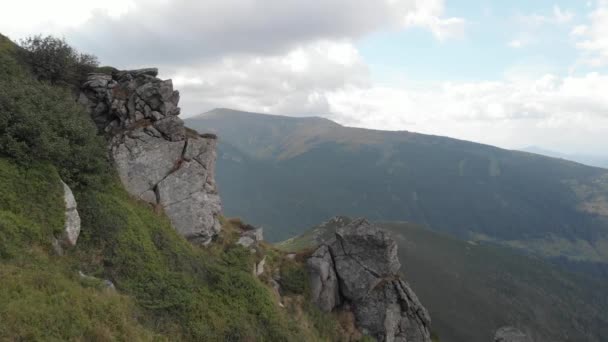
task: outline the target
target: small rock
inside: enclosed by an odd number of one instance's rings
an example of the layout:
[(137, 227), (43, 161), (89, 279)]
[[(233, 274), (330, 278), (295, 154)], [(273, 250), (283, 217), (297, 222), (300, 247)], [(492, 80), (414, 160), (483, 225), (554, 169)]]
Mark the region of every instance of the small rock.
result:
[(253, 272), (255, 276), (259, 276), (264, 273), (264, 269), (266, 258), (266, 256), (264, 256), (261, 261), (256, 264), (254, 264), (254, 272)]
[(242, 246), (246, 248), (248, 248), (255, 244), (256, 241), (252, 238), (249, 236), (243, 236), (238, 239), (237, 244)]
[(494, 338), (494, 342), (532, 342), (532, 340), (524, 333), (520, 330), (514, 327), (510, 326), (506, 326), (498, 329), (495, 334)]
[(63, 191), (64, 189), (65, 215), (65, 219), (64, 230), (62, 234), (60, 239), (60, 243), (66, 246), (75, 246), (77, 242), (80, 233), (81, 227), (81, 222), (79, 214), (77, 210), (77, 204), (73, 194), (70, 188), (62, 180)]

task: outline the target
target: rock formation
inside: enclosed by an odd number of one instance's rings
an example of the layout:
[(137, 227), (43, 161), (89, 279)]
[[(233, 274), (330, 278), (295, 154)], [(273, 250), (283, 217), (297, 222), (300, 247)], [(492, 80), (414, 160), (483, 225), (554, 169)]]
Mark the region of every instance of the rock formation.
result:
[(327, 311), (346, 306), (354, 313), (357, 325), (362, 332), (376, 338), (380, 341), (430, 342), (430, 319), (429, 315), (407, 283), (398, 276), (400, 264), (397, 258), (397, 246), (387, 233), (372, 225), (364, 219), (358, 219), (336, 230), (335, 237), (323, 244), (312, 254), (307, 263), (310, 275), (312, 299), (322, 310)]
[(108, 136), (111, 156), (120, 178), (125, 187), (133, 196), (164, 209), (176, 230), (190, 241), (207, 245), (220, 230), (219, 216), (221, 212), (221, 202), (217, 190), (214, 176), (216, 153), (216, 137), (211, 134), (202, 135), (187, 129), (179, 117), (179, 93), (173, 90), (172, 81), (157, 78), (158, 69), (141, 69), (129, 71), (115, 71), (110, 74), (90, 74), (86, 83), (82, 86), (79, 102), (87, 108), (98, 128)]
[(64, 246), (75, 246), (77, 242), (80, 233), (81, 227), (81, 222), (79, 214), (77, 210), (77, 204), (73, 194), (70, 188), (62, 180), (63, 191), (64, 189), (65, 215), (65, 220), (64, 229), (60, 238), (59, 237), (59, 242)]
[(524, 333), (518, 329), (514, 327), (508, 326), (504, 326), (506, 327), (502, 327), (495, 332), (494, 342), (532, 342), (532, 340)]

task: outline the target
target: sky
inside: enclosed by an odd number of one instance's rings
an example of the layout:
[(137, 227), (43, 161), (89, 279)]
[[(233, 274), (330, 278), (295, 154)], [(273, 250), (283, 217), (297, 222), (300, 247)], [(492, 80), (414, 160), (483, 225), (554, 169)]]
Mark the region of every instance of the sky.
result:
[(498, 1), (402, 0), (112, 0), (97, 1), (76, 0), (0, 0), (0, 32), (16, 41), (34, 34), (50, 34), (63, 37), (80, 51), (97, 55), (102, 64), (124, 69), (154, 66), (159, 68), (163, 78), (171, 78), (181, 94), (182, 117), (196, 115), (218, 107), (291, 116), (321, 116), (349, 126), (389, 130), (403, 130), (447, 136), (510, 148), (519, 148), (532, 145), (565, 153), (608, 155), (608, 0), (531, 1), (525, 0)]

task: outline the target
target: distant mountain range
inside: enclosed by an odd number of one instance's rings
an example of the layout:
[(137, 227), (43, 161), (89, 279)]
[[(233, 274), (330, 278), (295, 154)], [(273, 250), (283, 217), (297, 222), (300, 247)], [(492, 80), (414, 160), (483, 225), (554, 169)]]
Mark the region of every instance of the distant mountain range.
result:
[[(538, 258), (520, 255), (509, 249), (492, 244), (458, 240), (429, 230), (414, 224), (402, 222), (385, 223), (379, 222), (378, 226), (390, 232), (398, 245), (399, 257), (405, 277), (430, 312), (433, 330), (437, 332), (442, 341), (486, 342), (492, 340), (493, 332), (501, 326), (513, 325), (523, 330), (536, 341), (606, 341), (608, 337), (608, 299), (605, 295), (605, 283), (583, 276), (564, 272)], [(337, 217), (308, 230), (301, 235), (278, 244), (279, 248), (289, 251), (296, 251), (310, 248), (331, 237), (336, 229), (349, 223), (351, 218)]]
[(591, 166), (599, 167), (608, 169), (608, 156), (593, 155), (587, 154), (568, 154), (554, 151), (535, 146), (529, 146), (519, 149), (522, 151), (543, 155), (551, 157), (564, 159), (577, 162), (583, 164)]
[(363, 216), (376, 221), (410, 221), (467, 240), (495, 242), (547, 257), (604, 264), (608, 261), (608, 170), (525, 152), (505, 150), (491, 146), (443, 137), (407, 132), (382, 131), (345, 127), (324, 118), (298, 118), (241, 112), (225, 109), (218, 109), (186, 120), (186, 124), (202, 132), (212, 131), (219, 135), (218, 182), (227, 215), (238, 216), (265, 228), (266, 236), (272, 241), (280, 241), (300, 233), (307, 228), (336, 215)]

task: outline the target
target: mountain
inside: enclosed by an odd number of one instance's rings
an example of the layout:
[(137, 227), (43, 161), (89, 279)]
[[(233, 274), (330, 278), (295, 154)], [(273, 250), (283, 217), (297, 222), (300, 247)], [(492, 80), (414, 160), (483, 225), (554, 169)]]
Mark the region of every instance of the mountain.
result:
[[(458, 240), (444, 234), (433, 232), (418, 225), (405, 222), (378, 222), (378, 226), (390, 232), (397, 243), (400, 263), (405, 277), (421, 301), (427, 307), (432, 318), (432, 327), (444, 341), (456, 341), (479, 342), (491, 341), (495, 331), (503, 326), (515, 326), (524, 331), (535, 341), (604, 341), (608, 339), (608, 301), (605, 295), (606, 284), (581, 275), (564, 272), (538, 258), (521, 255), (510, 249), (493, 244)], [(338, 228), (348, 225), (352, 220), (347, 217), (337, 217), (308, 230), (304, 234), (278, 244), (281, 248), (289, 251), (309, 249), (328, 239)]]
[(519, 150), (523, 151), (547, 156), (557, 158), (559, 158), (576, 162), (587, 165), (604, 168), (608, 169), (608, 156), (593, 155), (585, 154), (568, 154), (554, 151), (535, 146), (528, 146)]
[(225, 212), (264, 227), (271, 241), (283, 240), (335, 215), (362, 216), (378, 221), (410, 221), (468, 240), (493, 241), (547, 257), (604, 264), (608, 259), (608, 171), (568, 161), (449, 138), (402, 131), (383, 131), (346, 127), (322, 118), (297, 118), (218, 109), (185, 120), (187, 125), (195, 129), (215, 132), (219, 135), (218, 186), (223, 195)]

